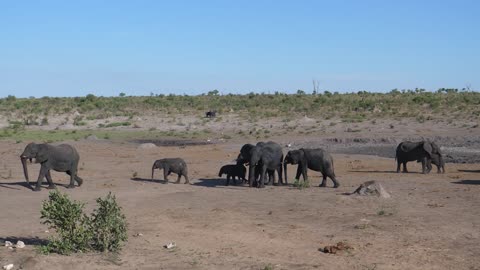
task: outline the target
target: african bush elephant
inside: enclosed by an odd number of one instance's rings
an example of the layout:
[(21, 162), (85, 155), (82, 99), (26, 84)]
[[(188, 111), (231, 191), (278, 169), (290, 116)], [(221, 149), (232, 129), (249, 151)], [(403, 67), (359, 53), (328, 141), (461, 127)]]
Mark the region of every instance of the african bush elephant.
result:
[(164, 179), (168, 184), (168, 177), (172, 172), (178, 175), (177, 181), (174, 183), (180, 183), (181, 176), (184, 176), (185, 180), (185, 184), (189, 184), (188, 173), (187, 165), (186, 164), (184, 160), (180, 158), (163, 158), (165, 159), (160, 159), (155, 161), (152, 167), (152, 179), (154, 179), (154, 170), (157, 169), (163, 170), (164, 175)]
[(302, 174), (304, 181), (308, 181), (307, 168), (312, 170), (321, 172), (323, 178), (322, 183), (318, 186), (322, 187), (326, 187), (326, 180), (328, 176), (332, 180), (334, 184), (334, 188), (338, 188), (340, 185), (335, 176), (334, 170), (333, 159), (331, 155), (327, 152), (321, 148), (313, 149), (306, 149), (302, 148), (298, 150), (293, 150), (289, 151), (285, 157), (284, 162), (284, 168), (285, 178), (287, 181), (287, 164), (298, 164), (297, 171), (295, 179), (299, 179)]
[(281, 146), (274, 142), (259, 142), (254, 146), (250, 144), (246, 144), (242, 147), (239, 155), (236, 161), (243, 162), (248, 162), (249, 166), (249, 174), (248, 179), (250, 187), (253, 186), (256, 179), (256, 171), (260, 170), (261, 174), (257, 186), (259, 188), (263, 188), (265, 184), (265, 174), (270, 170), (272, 174), (271, 180), (273, 184), (275, 176), (273, 172), (277, 171), (279, 178), (279, 183), (283, 184), (282, 174), (282, 170), (281, 165), (283, 161), (283, 154)]
[(239, 178), (238, 179), (238, 180), (246, 182), (246, 178), (245, 177), (246, 173), (246, 169), (242, 163), (236, 163), (238, 164), (233, 165), (235, 164), (226, 165), (222, 166), (219, 172), (218, 177), (222, 177), (223, 173), (227, 175), (227, 179), (226, 183), (227, 187), (229, 184), (230, 178), (232, 178), (235, 185), (236, 185), (235, 177)]
[(408, 172), (406, 165), (407, 162), (412, 161), (422, 162), (422, 173), (424, 174), (429, 173), (432, 167), (431, 162), (437, 166), (437, 172), (440, 173), (442, 169), (445, 173), (444, 164), (444, 159), (439, 147), (434, 142), (426, 141), (413, 142), (409, 141), (404, 141), (399, 144), (396, 149), (397, 173), (399, 173), (401, 164), (403, 164), (403, 172), (406, 173)]
[(41, 188), (42, 179), (46, 178), (50, 189), (56, 188), (51, 177), (50, 170), (52, 169), (59, 172), (66, 172), (70, 177), (70, 183), (66, 188), (74, 188), (74, 182), (76, 181), (80, 187), (84, 181), (77, 175), (78, 170), (79, 154), (73, 146), (67, 144), (63, 144), (56, 146), (48, 144), (41, 144), (29, 143), (20, 156), (26, 180), (30, 187), (27, 165), (27, 158), (31, 162), (34, 157), (36, 163), (41, 163), (41, 168), (34, 191), (39, 191)]

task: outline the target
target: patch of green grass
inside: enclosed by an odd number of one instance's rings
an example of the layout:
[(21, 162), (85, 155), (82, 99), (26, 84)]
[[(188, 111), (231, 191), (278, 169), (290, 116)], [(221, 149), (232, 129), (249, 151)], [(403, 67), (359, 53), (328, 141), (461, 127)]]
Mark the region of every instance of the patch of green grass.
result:
[(309, 181), (304, 181), (297, 179), (296, 178), (293, 184), (293, 186), (299, 189), (309, 188), (310, 186), (310, 185)]

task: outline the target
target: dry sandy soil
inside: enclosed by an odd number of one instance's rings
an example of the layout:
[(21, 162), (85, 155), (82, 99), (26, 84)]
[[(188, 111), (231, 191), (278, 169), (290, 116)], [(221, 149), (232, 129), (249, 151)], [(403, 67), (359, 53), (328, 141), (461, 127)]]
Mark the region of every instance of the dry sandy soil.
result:
[[(51, 173), (59, 190), (67, 193), (74, 199), (88, 202), (88, 212), (94, 207), (96, 198), (114, 192), (126, 215), (129, 225), (129, 241), (119, 255), (83, 254), (68, 256), (38, 254), (35, 247), (51, 235), (40, 221), (41, 202), (48, 198), (48, 189), (35, 193), (25, 187), (19, 157), (26, 143), (0, 141), (1, 157), (0, 164), (0, 239), (14, 241), (20, 239), (26, 242), (27, 248), (16, 250), (0, 247), (0, 266), (13, 262), (15, 269), (189, 269), (426, 269), (480, 269), (480, 164), (446, 163), (447, 173), (422, 175), (418, 164), (409, 163), (410, 174), (394, 174), (395, 164), (392, 158), (334, 152), (335, 167), (341, 188), (319, 188), (320, 174), (310, 171), (311, 188), (300, 190), (290, 186), (267, 186), (264, 190), (242, 186), (224, 186), (224, 179), (218, 179), (218, 169), (234, 159), (244, 141), (235, 139), (210, 145), (179, 147), (158, 147), (151, 149), (140, 149), (135, 143), (85, 140), (69, 142), (77, 148), (81, 156), (81, 168), (79, 174), (85, 181), (82, 187), (71, 190), (66, 190), (67, 176), (59, 173)], [(172, 184), (176, 177), (172, 175), (168, 184), (148, 180), (153, 160), (163, 157), (182, 157), (188, 162), (192, 185)], [(344, 195), (368, 180), (378, 180), (393, 197), (388, 199)], [(335, 254), (323, 254), (319, 249), (340, 241), (348, 243), (353, 249)], [(35, 179), (40, 165), (29, 165), (30, 176)], [(170, 241), (176, 242), (177, 247), (170, 251), (162, 247)], [(285, 144), (296, 138), (272, 138)], [(295, 169), (289, 169), (291, 183)], [(161, 178), (163, 173), (156, 171), (156, 178)], [(310, 139), (304, 136), (300, 139), (305, 143)], [(131, 179), (137, 173), (136, 181)]]

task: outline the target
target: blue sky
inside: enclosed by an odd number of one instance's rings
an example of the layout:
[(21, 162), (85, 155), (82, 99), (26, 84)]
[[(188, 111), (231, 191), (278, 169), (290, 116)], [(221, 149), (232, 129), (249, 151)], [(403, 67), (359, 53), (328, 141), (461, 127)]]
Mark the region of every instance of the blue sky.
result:
[(318, 80), (321, 90), (345, 92), (362, 90), (381, 91), (419, 87), (434, 90), (444, 87), (480, 89), (480, 1), (409, 1), (356, 1), (292, 1), (106, 1), (14, 1), (0, 0), (0, 96), (13, 95), (20, 97), (37, 96), (82, 96), (90, 93), (106, 96), (117, 96), (121, 91), (131, 95), (148, 95), (152, 93), (200, 94), (217, 88), (221, 93), (273, 92), (278, 91), (292, 93), (301, 88), (308, 93), (312, 91), (312, 79)]

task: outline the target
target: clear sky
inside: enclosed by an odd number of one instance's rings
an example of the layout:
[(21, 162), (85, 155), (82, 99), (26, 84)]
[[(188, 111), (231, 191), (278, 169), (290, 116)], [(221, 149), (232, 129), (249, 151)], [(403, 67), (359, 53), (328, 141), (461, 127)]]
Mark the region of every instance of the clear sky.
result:
[(16, 1), (0, 0), (0, 96), (13, 95), (20, 97), (37, 96), (83, 96), (89, 93), (106, 96), (117, 96), (121, 91), (131, 95), (148, 95), (152, 93), (200, 94), (217, 88), (221, 93), (273, 92), (278, 91), (292, 93), (299, 89), (312, 92), (312, 79), (318, 80), (320, 89), (340, 92), (361, 90), (384, 91), (417, 87), (435, 90), (441, 87), (462, 88), (467, 86), (480, 91), (480, 1), (405, 0), (297, 1), (260, 0), (186, 1), (105, 1), (99, 0), (63, 1)]

